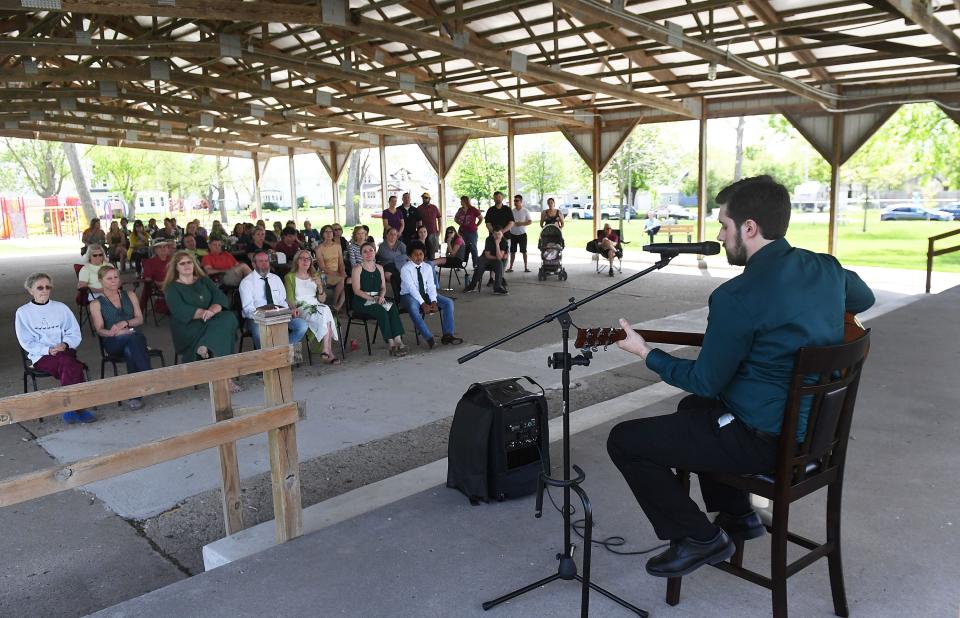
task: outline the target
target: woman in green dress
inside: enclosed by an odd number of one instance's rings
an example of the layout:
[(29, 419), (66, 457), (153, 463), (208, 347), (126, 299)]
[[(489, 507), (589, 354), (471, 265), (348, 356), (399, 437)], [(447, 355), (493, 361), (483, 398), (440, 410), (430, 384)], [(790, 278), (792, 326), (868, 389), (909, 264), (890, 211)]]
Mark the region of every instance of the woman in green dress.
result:
[(396, 303), (387, 303), (385, 299), (386, 288), (383, 268), (375, 262), (376, 252), (372, 244), (365, 244), (361, 250), (362, 262), (354, 266), (351, 279), (353, 292), (352, 307), (354, 312), (366, 314), (375, 317), (383, 337), (389, 343), (391, 356), (405, 356), (408, 351), (401, 338), (404, 332)]
[(229, 301), (223, 293), (206, 275), (191, 255), (185, 251), (178, 251), (170, 262), (163, 285), (164, 293), (171, 316), (171, 329), (176, 353), (186, 362), (233, 354), (238, 323), (235, 314), (229, 310)]

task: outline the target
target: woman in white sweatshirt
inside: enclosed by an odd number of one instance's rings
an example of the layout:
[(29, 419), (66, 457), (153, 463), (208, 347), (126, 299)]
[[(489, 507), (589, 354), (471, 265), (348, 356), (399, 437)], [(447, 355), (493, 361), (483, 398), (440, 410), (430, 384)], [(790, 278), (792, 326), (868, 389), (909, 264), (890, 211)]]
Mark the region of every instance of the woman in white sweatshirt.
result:
[[(81, 329), (72, 311), (65, 304), (49, 299), (53, 288), (51, 277), (44, 273), (33, 273), (27, 277), (24, 286), (33, 298), (30, 302), (17, 309), (15, 319), (16, 334), (21, 347), (26, 353), (35, 368), (48, 373), (59, 380), (62, 386), (85, 382), (84, 364), (76, 358), (76, 349), (81, 342)], [(69, 424), (79, 422), (90, 423), (97, 419), (88, 409), (63, 414), (63, 420)]]

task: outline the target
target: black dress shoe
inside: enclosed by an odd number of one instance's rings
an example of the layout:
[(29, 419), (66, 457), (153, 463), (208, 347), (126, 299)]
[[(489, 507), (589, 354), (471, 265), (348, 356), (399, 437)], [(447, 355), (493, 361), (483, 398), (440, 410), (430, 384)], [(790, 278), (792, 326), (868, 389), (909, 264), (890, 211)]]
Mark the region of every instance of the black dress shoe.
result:
[(698, 541), (688, 537), (676, 541), (672, 541), (669, 549), (647, 561), (646, 568), (648, 574), (658, 577), (677, 577), (686, 575), (706, 564), (716, 564), (729, 558), (735, 553), (735, 545), (723, 530), (719, 530), (716, 536), (708, 541)]
[(744, 515), (738, 516), (731, 515), (723, 512), (718, 513), (713, 523), (724, 531), (732, 538), (738, 540), (748, 540), (758, 538), (764, 535), (766, 531), (759, 516), (756, 512), (751, 510), (750, 512)]

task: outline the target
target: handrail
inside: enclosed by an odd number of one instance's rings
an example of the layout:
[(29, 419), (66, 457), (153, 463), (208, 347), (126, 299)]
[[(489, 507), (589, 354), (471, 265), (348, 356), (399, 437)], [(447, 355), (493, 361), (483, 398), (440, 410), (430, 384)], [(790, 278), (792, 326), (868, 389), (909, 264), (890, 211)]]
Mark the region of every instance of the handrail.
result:
[[(0, 426), (53, 415), (65, 411), (112, 403), (121, 400), (209, 383), (213, 424), (162, 439), (0, 480), (0, 507), (8, 506), (113, 477), (215, 447), (219, 448), (221, 489), (226, 533), (233, 534), (244, 528), (236, 440), (267, 432), (273, 495), (277, 543), (282, 543), (302, 534), (302, 512), (296, 424), (304, 415), (305, 404), (293, 401), (292, 374), (293, 351), (288, 342), (288, 316), (267, 318), (255, 317), (260, 327), (262, 350), (233, 355), (0, 399)], [(263, 372), (264, 404), (250, 408), (233, 408), (230, 392), (230, 378)]]
[(931, 289), (931, 284), (933, 265), (933, 257), (959, 251), (960, 251), (960, 245), (934, 251), (934, 245), (935, 241), (955, 235), (960, 234), (960, 228), (952, 231), (929, 237), (928, 240), (927, 263), (926, 283), (925, 292), (929, 294)]

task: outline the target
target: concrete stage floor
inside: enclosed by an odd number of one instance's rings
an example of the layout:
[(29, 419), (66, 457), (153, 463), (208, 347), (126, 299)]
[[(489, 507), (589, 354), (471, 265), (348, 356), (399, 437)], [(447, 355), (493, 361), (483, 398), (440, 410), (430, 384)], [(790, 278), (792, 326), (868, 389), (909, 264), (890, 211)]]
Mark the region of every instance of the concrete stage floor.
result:
[[(554, 572), (563, 534), (559, 514), (551, 509), (540, 521), (533, 518), (533, 498), (471, 507), (460, 493), (438, 486), (313, 533), (102, 611), (96, 616), (480, 616), (577, 616), (579, 585), (558, 581), (484, 614), (480, 603)], [(861, 386), (849, 454), (844, 501), (843, 551), (848, 600), (853, 616), (957, 616), (960, 575), (960, 500), (955, 475), (960, 464), (957, 371), (960, 361), (960, 324), (956, 319), (960, 290), (955, 288), (872, 319), (873, 345)], [(685, 579), (681, 604), (673, 609), (663, 602), (665, 582), (643, 573), (644, 556), (616, 556), (595, 547), (593, 580), (658, 616), (763, 616), (771, 612), (768, 591), (706, 567)], [(598, 538), (622, 534), (629, 550), (648, 548), (658, 542), (605, 453), (604, 440), (615, 419), (574, 435), (573, 460), (589, 474), (585, 487), (594, 502)], [(789, 580), (790, 606), (795, 616), (832, 616), (826, 561), (819, 561)], [(791, 519), (795, 532), (822, 539), (824, 498), (816, 495), (794, 505)], [(763, 571), (768, 567), (768, 540), (748, 542), (746, 564)], [(622, 419), (667, 413), (675, 409), (676, 396), (623, 415)], [(629, 613), (596, 594), (590, 598), (594, 616), (629, 616)], [(561, 461), (554, 443), (555, 467)]]

